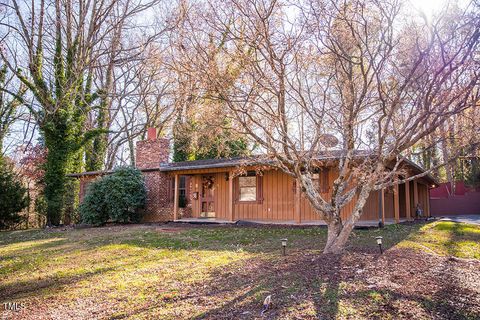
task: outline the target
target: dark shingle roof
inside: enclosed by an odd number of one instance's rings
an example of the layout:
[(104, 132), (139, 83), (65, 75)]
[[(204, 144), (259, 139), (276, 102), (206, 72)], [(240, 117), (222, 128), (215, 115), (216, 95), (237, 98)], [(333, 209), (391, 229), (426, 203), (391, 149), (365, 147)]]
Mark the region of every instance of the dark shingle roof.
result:
[[(237, 157), (229, 158), (211, 159), (166, 163), (161, 163), (159, 167), (140, 169), (142, 171), (158, 171), (167, 172), (202, 169), (221, 168), (230, 168), (245, 165), (268, 164), (268, 159), (263, 156), (253, 156), (249, 157)], [(319, 153), (317, 157), (318, 160), (334, 160), (345, 156), (345, 151), (341, 150), (332, 150)], [(77, 177), (93, 175), (102, 175), (111, 173), (114, 171), (94, 171), (90, 172), (86, 172), (67, 175), (71, 177)], [(411, 167), (418, 173), (425, 172), (425, 170), (410, 160), (402, 160)], [(368, 151), (364, 150), (357, 150), (353, 153), (355, 157), (366, 157), (372, 154)], [(425, 178), (437, 185), (437, 182), (435, 178), (429, 174), (425, 174)]]
[(173, 171), (186, 170), (203, 169), (210, 168), (233, 167), (238, 166), (247, 163), (251, 164), (251, 158), (243, 157), (238, 157), (234, 158), (228, 158), (214, 159), (198, 160), (177, 162), (171, 163), (167, 163), (161, 164), (159, 170), (162, 171)]
[[(256, 155), (258, 156), (214, 159), (200, 160), (166, 163), (160, 165), (160, 171), (176, 171), (183, 170), (206, 169), (210, 168), (233, 167), (243, 165), (268, 164), (269, 161), (267, 156), (263, 155)], [(320, 160), (331, 160), (338, 159), (345, 155), (344, 150), (332, 150), (330, 151), (325, 151), (318, 154), (317, 159)], [(370, 152), (363, 150), (356, 150), (354, 153), (356, 157), (362, 157), (367, 156)]]

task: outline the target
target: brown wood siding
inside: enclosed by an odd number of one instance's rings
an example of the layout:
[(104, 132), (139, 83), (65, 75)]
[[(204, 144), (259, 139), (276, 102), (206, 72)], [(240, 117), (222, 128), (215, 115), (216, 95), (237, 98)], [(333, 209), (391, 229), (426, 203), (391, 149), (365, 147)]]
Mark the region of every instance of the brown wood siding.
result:
[[(301, 217), (302, 221), (316, 221), (321, 220), (319, 214), (314, 210), (310, 204), (309, 200), (302, 193), (301, 202)], [(334, 180), (338, 175), (338, 171), (332, 170), (328, 170), (328, 184), (331, 186)], [(325, 200), (330, 201), (332, 193), (332, 188), (330, 187), (326, 189), (327, 193), (320, 193)]]
[[(263, 201), (259, 203), (246, 203), (236, 202), (233, 206), (233, 220), (268, 221), (286, 221), (291, 222), (295, 221), (294, 209), (295, 185), (292, 177), (278, 170), (269, 170), (264, 172), (262, 179), (263, 193)], [(229, 197), (229, 183), (226, 179), (227, 168), (222, 172), (204, 172), (214, 177), (215, 214), (218, 219), (228, 219)], [(379, 220), (378, 200), (379, 192), (374, 190), (368, 198), (360, 220)], [(306, 197), (302, 194), (300, 202), (301, 222), (321, 221), (319, 215), (314, 211)], [(385, 219), (394, 219), (394, 202), (393, 193), (385, 190)], [(418, 182), (419, 200), (425, 211), (428, 198), (427, 186)], [(332, 169), (328, 171), (329, 187), (328, 192), (322, 194), (326, 200), (330, 200), (332, 189), (331, 185), (338, 174), (336, 170)], [(193, 174), (190, 192), (201, 192), (201, 174)], [(400, 217), (405, 217), (405, 188), (402, 184), (399, 188), (400, 202)], [(352, 212), (357, 198), (356, 197), (343, 208), (342, 219), (347, 219)], [(192, 200), (192, 217), (200, 217), (200, 200)], [(413, 182), (410, 182), (411, 211), (413, 216), (415, 211), (413, 201)]]
[(394, 197), (393, 188), (387, 188), (389, 189), (385, 189), (385, 219), (393, 219), (394, 217)]
[(278, 170), (270, 170), (265, 172), (264, 172), (262, 181), (263, 187), (263, 201), (260, 203), (244, 203), (238, 202), (234, 204), (234, 220), (241, 220), (275, 221), (288, 221), (294, 219), (293, 212), (293, 178)]
[(217, 173), (213, 175), (214, 177), (214, 199), (215, 217), (219, 219), (226, 220), (228, 217), (228, 180), (226, 180), (226, 173)]
[(379, 210), (378, 206), (379, 196), (379, 192), (377, 191), (372, 191), (369, 196), (363, 210), (363, 213), (361, 217), (361, 220), (379, 220)]

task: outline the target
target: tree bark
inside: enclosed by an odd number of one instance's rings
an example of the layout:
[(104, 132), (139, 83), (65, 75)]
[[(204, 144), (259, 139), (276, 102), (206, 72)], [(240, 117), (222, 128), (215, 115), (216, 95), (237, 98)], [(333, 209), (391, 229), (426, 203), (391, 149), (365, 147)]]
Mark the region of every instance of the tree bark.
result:
[(335, 220), (327, 221), (327, 241), (325, 245), (323, 253), (336, 253), (339, 251), (338, 248), (338, 238), (342, 231), (343, 227), (341, 219), (333, 219)]
[(327, 238), (327, 242), (324, 248), (323, 253), (340, 253), (344, 248), (355, 225), (355, 220), (349, 219), (343, 224), (340, 218), (339, 220), (335, 220), (327, 223), (328, 225)]

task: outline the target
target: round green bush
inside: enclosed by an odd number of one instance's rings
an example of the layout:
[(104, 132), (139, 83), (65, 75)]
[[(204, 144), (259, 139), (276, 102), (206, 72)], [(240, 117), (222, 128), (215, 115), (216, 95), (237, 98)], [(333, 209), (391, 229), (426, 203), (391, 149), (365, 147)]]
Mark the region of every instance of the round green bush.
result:
[(86, 195), (79, 209), (83, 222), (89, 224), (100, 225), (104, 224), (108, 221), (117, 222), (136, 222), (140, 221), (141, 217), (137, 209), (144, 207), (146, 199), (146, 189), (142, 173), (137, 169), (130, 167), (119, 167), (112, 174), (95, 181), (88, 186)]
[(99, 180), (92, 182), (88, 187), (83, 201), (79, 207), (79, 211), (81, 216), (81, 221), (88, 224), (99, 225), (105, 224), (109, 219), (109, 216), (105, 200), (104, 186), (103, 179), (99, 179)]

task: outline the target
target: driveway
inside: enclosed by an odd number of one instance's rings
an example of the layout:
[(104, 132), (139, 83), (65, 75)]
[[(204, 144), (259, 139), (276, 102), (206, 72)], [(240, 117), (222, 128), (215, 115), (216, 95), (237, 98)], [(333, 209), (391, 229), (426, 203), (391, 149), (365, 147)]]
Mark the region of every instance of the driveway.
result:
[(450, 215), (448, 216), (443, 216), (439, 218), (442, 221), (447, 221), (460, 222), (474, 224), (480, 225), (480, 215)]

